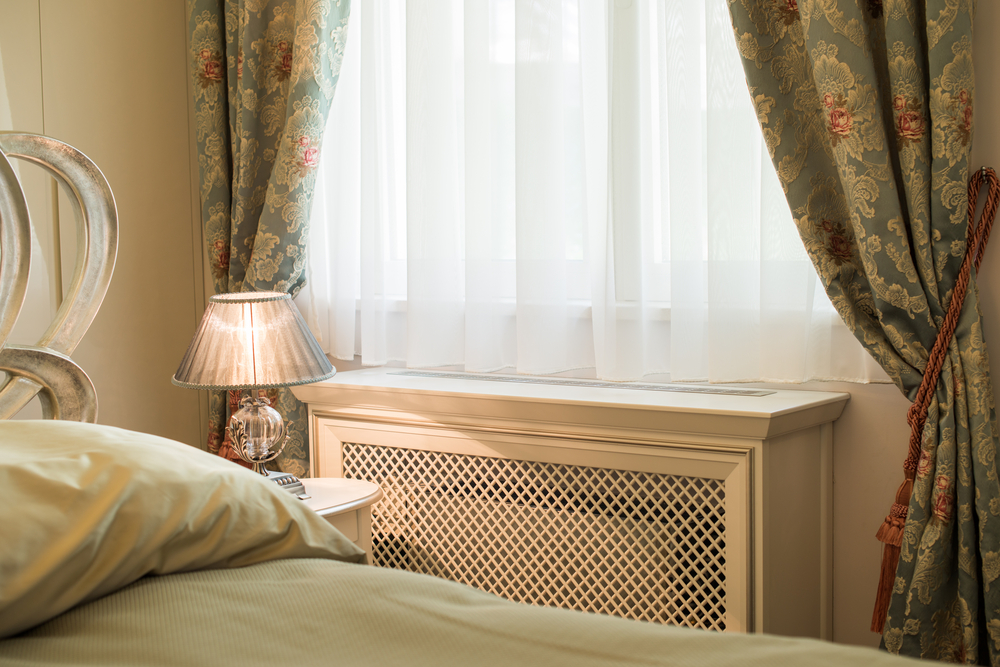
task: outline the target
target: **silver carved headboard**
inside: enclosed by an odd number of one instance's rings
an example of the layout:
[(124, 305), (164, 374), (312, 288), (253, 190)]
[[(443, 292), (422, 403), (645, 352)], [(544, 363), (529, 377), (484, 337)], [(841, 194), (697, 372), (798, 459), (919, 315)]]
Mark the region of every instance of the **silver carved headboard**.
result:
[[(58, 140), (38, 135), (18, 133), (0, 133), (0, 370), (7, 374), (7, 380), (0, 389), (0, 419), (9, 419), (38, 394), (44, 418), (95, 422), (97, 417), (97, 399), (93, 384), (85, 372), (69, 358), (94, 319), (104, 298), (114, 269), (118, 239), (118, 222), (114, 198), (106, 179), (96, 165), (80, 151)], [(50, 173), (69, 194), (76, 213), (78, 244), (74, 276), (53, 321), (35, 345), (23, 346), (6, 343), (25, 299), (31, 252), (31, 228), (24, 194), (9, 158), (18, 158), (40, 166)]]

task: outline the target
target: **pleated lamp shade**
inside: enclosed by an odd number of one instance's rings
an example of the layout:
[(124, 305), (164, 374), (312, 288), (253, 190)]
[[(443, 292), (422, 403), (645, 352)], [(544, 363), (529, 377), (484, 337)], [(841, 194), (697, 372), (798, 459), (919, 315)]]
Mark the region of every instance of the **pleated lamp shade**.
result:
[(335, 375), (336, 371), (324, 353), (288, 294), (277, 292), (226, 293), (212, 296), (199, 327), (172, 381), (177, 386), (200, 389), (245, 389), (292, 386), (324, 380)]

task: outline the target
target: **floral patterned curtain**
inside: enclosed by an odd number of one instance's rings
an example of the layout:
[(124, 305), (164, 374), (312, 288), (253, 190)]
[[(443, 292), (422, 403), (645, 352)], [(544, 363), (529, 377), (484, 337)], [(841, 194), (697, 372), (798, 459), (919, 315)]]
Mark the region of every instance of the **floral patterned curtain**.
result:
[[(326, 120), (338, 79), (347, 32), (349, 0), (188, 0), (190, 74), (193, 81), (202, 216), (216, 293), (269, 290), (297, 293), (304, 281), (308, 219)], [(286, 388), (270, 394), (272, 403), (291, 424), (289, 441), (277, 464), (284, 472), (308, 475), (307, 419), (305, 409)], [(229, 448), (224, 436), (230, 408), (223, 392), (211, 393), (208, 450), (225, 455)]]
[[(974, 97), (972, 50), (974, 0), (728, 0), (753, 102), (769, 149), (803, 241), (835, 307), (853, 332), (911, 400), (915, 397), (966, 252), (969, 161)], [(950, 661), (1000, 664), (1000, 490), (996, 468), (997, 428), (974, 275), (923, 426), (919, 460), (912, 463), (912, 491), (895, 514), (906, 516), (895, 577), (888, 573), (889, 609), (884, 621), (883, 646), (891, 652)]]

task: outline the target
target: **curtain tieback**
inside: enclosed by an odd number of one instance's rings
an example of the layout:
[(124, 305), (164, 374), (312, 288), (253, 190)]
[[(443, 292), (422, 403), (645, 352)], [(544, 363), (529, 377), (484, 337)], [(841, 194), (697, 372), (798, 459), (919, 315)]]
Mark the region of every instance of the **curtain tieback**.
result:
[[(904, 478), (889, 513), (878, 530), (875, 538), (884, 543), (879, 583), (871, 627), (872, 632), (882, 633), (887, 615), (900, 555), (902, 540), (909, 502), (921, 452), (921, 440), (929, 406), (936, 390), (946, 353), (954, 334), (964, 304), (973, 263), (978, 273), (1000, 198), (1000, 184), (993, 169), (984, 167), (971, 176), (968, 188), (969, 223), (966, 251), (945, 317), (931, 351), (915, 398), (907, 413), (907, 421), (911, 427), (908, 454), (903, 466)], [(982, 184), (988, 180), (989, 184), (987, 199), (979, 223), (975, 222), (975, 211)]]

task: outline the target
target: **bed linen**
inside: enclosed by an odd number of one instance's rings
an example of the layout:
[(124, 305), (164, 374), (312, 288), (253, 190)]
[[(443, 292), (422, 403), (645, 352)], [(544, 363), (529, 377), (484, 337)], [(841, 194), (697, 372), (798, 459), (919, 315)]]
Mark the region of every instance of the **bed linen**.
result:
[(667, 665), (681, 667), (886, 666), (920, 664), (873, 650), (812, 640), (720, 633), (664, 626), (559, 609), (533, 607), (507, 601), (462, 585), (424, 575), (326, 560), (297, 559), (274, 561), (242, 568), (145, 577), (120, 591), (77, 608), (20, 636), (0, 641), (0, 664), (12, 667), (48, 665), (55, 667), (162, 665), (209, 666), (232, 665), (363, 666), (533, 665), (587, 667), (627, 665)]
[(244, 468), (181, 443), (107, 426), (50, 422), (0, 422), (0, 638), (0, 666), (16, 666), (319, 665), (574, 665), (768, 666), (799, 665), (891, 665), (903, 662), (880, 652), (809, 640), (713, 633), (516, 603), (440, 578), (363, 565), (363, 552), (292, 495)]

